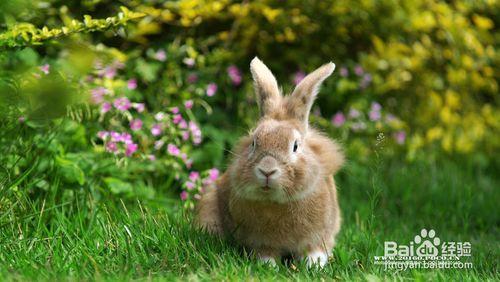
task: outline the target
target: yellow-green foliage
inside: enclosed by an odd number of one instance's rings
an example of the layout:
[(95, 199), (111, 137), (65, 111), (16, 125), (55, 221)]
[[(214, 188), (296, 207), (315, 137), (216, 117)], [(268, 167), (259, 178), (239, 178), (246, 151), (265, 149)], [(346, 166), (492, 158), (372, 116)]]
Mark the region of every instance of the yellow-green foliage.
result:
[[(373, 83), (368, 96), (392, 105), (392, 111), (398, 114), (409, 126), (410, 136), (408, 144), (411, 156), (421, 147), (437, 144), (446, 151), (468, 153), (478, 150), (494, 151), (500, 144), (500, 113), (498, 105), (498, 72), (494, 71), (500, 60), (497, 48), (499, 37), (495, 25), (495, 16), (498, 20), (500, 8), (498, 1), (455, 1), (450, 3), (430, 0), (390, 1), (314, 1), (304, 5), (303, 1), (205, 1), (185, 0), (154, 7), (140, 5), (138, 9), (148, 15), (138, 27), (137, 36), (160, 30), (161, 23), (186, 27), (202, 41), (209, 38), (232, 51), (234, 60), (247, 60), (255, 55), (263, 56), (282, 76), (290, 73), (290, 67), (299, 64), (307, 70), (331, 58), (340, 65), (358, 61), (373, 75)], [(346, 106), (351, 101), (348, 96), (341, 100)]]
[[(0, 47), (8, 46), (9, 47), (20, 47), (30, 45), (41, 45), (45, 40), (54, 39), (61, 36), (73, 34), (107, 30), (114, 27), (124, 26), (130, 21), (145, 16), (142, 13), (132, 12), (124, 6), (120, 7), (121, 11), (117, 16), (104, 19), (94, 19), (89, 15), (85, 15), (83, 22), (66, 18), (66, 25), (59, 28), (49, 28), (45, 25), (40, 29), (36, 28), (33, 24), (24, 22), (17, 23), (6, 31), (0, 34)], [(61, 9), (62, 14), (68, 9), (66, 8)]]
[(372, 35), (373, 49), (363, 57), (363, 62), (375, 75), (375, 94), (395, 97), (403, 110), (409, 111), (408, 118), (415, 129), (409, 144), (411, 152), (429, 143), (439, 143), (445, 151), (469, 152), (486, 149), (492, 150), (499, 145), (500, 113), (498, 106), (498, 74), (494, 74), (494, 67), (499, 63), (499, 55), (495, 47), (498, 42), (498, 35), (494, 35), (494, 21), (476, 10), (479, 6), (484, 5), (484, 10), (498, 8), (492, 0), (489, 4), (470, 4), (458, 2), (455, 6), (438, 1), (410, 1), (411, 5), (399, 11), (408, 19), (398, 34), (394, 34), (383, 40), (377, 34)]

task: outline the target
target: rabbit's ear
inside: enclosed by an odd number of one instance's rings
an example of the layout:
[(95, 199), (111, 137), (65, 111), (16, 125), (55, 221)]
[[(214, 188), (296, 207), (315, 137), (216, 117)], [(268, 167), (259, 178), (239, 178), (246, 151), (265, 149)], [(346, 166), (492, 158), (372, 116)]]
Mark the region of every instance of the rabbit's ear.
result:
[(305, 77), (297, 86), (289, 98), (286, 106), (289, 115), (303, 122), (306, 130), (307, 130), (309, 113), (315, 98), (323, 81), (332, 74), (335, 68), (335, 64), (331, 62), (320, 67)]
[(250, 69), (253, 77), (254, 83), (254, 87), (257, 97), (257, 101), (260, 111), (262, 117), (270, 113), (277, 107), (279, 107), (281, 100), (281, 96), (276, 79), (275, 78), (272, 73), (266, 65), (256, 57), (250, 62)]

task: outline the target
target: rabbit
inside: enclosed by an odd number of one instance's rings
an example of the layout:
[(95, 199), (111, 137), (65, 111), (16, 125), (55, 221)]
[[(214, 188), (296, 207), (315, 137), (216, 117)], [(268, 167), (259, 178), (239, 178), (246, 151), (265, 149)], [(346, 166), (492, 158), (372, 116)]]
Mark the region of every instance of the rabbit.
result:
[(196, 223), (198, 227), (220, 236), (231, 235), (243, 246), (252, 250), (259, 259), (274, 265), (283, 256), (291, 254), (293, 258), (305, 259), (308, 267), (316, 265), (322, 267), (327, 263), (341, 225), (341, 218), (335, 183), (333, 176), (342, 166), (345, 158), (341, 148), (337, 143), (310, 126), (308, 120), (312, 105), (322, 82), (333, 73), (336, 64), (329, 62), (308, 75), (297, 85), (292, 94), (284, 96), (280, 93), (276, 79), (264, 63), (256, 57), (251, 62), (250, 67), (260, 113), (260, 118), (255, 128), (246, 136), (241, 138), (234, 151), (234, 156), (226, 172), (219, 177), (213, 186), (207, 188), (202, 195), (197, 207)]

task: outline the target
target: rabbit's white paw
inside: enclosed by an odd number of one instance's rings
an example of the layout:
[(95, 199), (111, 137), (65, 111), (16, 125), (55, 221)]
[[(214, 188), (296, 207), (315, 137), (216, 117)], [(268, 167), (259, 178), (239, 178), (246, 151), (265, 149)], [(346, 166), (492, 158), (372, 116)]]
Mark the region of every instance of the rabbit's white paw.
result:
[(309, 253), (306, 258), (306, 263), (308, 268), (312, 268), (314, 266), (318, 266), (321, 268), (323, 268), (326, 264), (328, 261), (328, 253), (323, 251), (314, 251), (310, 253)]
[(268, 256), (261, 256), (257, 259), (259, 259), (259, 261), (264, 262), (262, 263), (268, 264), (272, 266), (277, 266), (275, 258)]

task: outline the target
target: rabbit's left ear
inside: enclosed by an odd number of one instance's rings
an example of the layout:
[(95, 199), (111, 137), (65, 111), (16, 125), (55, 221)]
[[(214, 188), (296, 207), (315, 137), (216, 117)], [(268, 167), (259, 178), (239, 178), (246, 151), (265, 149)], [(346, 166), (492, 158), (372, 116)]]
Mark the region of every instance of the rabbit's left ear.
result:
[(315, 98), (323, 81), (332, 74), (335, 68), (335, 63), (330, 62), (317, 69), (305, 77), (297, 86), (289, 98), (287, 105), (287, 110), (289, 115), (303, 122), (306, 130), (308, 126), (308, 119), (311, 108)]
[(267, 115), (275, 111), (280, 105), (282, 96), (281, 96), (276, 79), (272, 73), (266, 65), (256, 57), (251, 61), (250, 68), (254, 82), (254, 87), (257, 97), (257, 102), (260, 110), (261, 116)]

